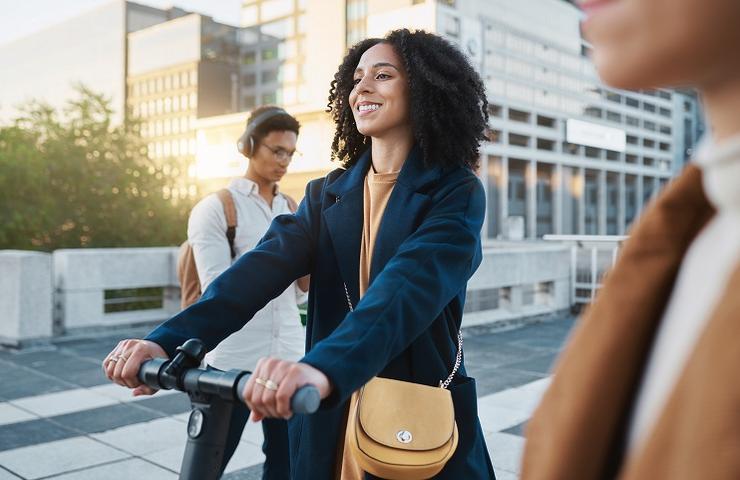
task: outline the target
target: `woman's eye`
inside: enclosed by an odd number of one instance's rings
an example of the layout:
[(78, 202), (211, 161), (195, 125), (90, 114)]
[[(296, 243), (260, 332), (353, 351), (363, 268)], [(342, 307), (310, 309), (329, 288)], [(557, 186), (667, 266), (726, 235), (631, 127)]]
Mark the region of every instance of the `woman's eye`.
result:
[(376, 77), (376, 79), (386, 79), (391, 77), (387, 74), (383, 73), (379, 73)]
[(355, 80), (354, 78), (352, 84), (355, 85), (357, 85), (360, 81), (361, 79), (360, 78), (356, 78)]

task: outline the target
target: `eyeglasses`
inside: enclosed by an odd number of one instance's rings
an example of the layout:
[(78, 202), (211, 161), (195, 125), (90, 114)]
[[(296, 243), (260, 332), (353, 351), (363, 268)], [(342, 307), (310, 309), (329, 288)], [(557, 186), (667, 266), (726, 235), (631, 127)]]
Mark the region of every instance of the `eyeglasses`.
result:
[(275, 158), (281, 161), (290, 161), (296, 157), (300, 158), (302, 155), (302, 153), (296, 150), (292, 152), (286, 150), (281, 147), (272, 147), (266, 144), (261, 144), (266, 148), (271, 151)]

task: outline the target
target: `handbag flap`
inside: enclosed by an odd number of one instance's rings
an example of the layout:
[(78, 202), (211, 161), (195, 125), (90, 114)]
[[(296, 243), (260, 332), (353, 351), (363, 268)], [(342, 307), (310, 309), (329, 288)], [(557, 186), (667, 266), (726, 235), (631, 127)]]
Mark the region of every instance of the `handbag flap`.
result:
[(450, 441), (454, 431), (454, 408), (450, 392), (446, 389), (397, 380), (375, 377), (362, 388), (358, 402), (358, 414), (360, 426), (372, 440), (390, 447), (406, 450), (429, 450), (438, 448)]

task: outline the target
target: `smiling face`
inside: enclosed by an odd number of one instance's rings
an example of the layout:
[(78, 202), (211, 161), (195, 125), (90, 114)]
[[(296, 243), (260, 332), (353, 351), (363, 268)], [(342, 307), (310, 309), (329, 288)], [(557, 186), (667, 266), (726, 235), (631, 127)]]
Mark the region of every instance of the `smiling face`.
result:
[(401, 59), (390, 44), (380, 43), (368, 49), (362, 56), (354, 73), (354, 87), (349, 96), (349, 101), (358, 131), (365, 136), (380, 138), (389, 132), (399, 128), (408, 129), (410, 125), (410, 106), (408, 80)]
[(594, 61), (602, 79), (613, 86), (628, 89), (684, 85), (705, 87), (737, 75), (740, 70), (740, 57), (736, 52), (740, 39), (740, 0), (579, 0), (587, 18), (583, 24), (584, 37), (594, 45)]

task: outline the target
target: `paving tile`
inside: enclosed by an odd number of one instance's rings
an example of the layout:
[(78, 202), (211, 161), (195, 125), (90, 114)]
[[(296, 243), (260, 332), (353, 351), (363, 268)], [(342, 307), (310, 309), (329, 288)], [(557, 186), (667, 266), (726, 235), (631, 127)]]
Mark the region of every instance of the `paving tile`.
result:
[(140, 459), (129, 459), (121, 461), (107, 464), (57, 476), (49, 477), (50, 480), (98, 480), (102, 479), (109, 480), (130, 480), (135, 479), (158, 480), (177, 480), (177, 474)]
[(156, 397), (149, 397), (145, 396), (133, 397), (132, 393), (132, 389), (112, 383), (106, 380), (105, 384), (100, 385), (88, 388), (90, 392), (115, 399), (120, 402), (124, 403), (131, 402), (140, 402), (148, 399), (149, 398), (157, 398), (181, 393), (173, 390), (162, 390), (156, 393)]
[(81, 433), (96, 433), (105, 431), (136, 423), (145, 422), (166, 416), (162, 413), (146, 408), (140, 408), (137, 401), (125, 404), (117, 403), (113, 405), (52, 417), (51, 418), (54, 422), (63, 426), (74, 429)]
[(511, 472), (506, 471), (502, 469), (494, 469), (496, 480), (519, 480), (519, 475), (516, 474)]
[(234, 454), (226, 468), (224, 473), (228, 473), (258, 464), (262, 464), (265, 459), (264, 455), (260, 447), (250, 443), (241, 441), (239, 444)]
[(30, 480), (68, 472), (72, 470), (98, 465), (125, 458), (127, 454), (85, 437), (76, 437), (17, 449), (0, 452), (0, 465), (17, 474)]
[(226, 473), (222, 476), (222, 480), (262, 480), (262, 473), (263, 468), (262, 464), (258, 464), (253, 466), (228, 473)]
[(487, 405), (506, 408), (524, 412), (530, 416), (541, 400), (542, 395), (550, 382), (549, 378), (539, 380), (529, 383), (522, 386), (508, 389), (488, 396), (484, 399)]
[(525, 440), (519, 436), (503, 433), (493, 433), (486, 436), (486, 441), (495, 471), (496, 473), (504, 471), (518, 475), (521, 467), (521, 461)]
[(18, 407), (29, 411), (40, 416), (48, 417), (53, 416), (110, 405), (118, 401), (109, 397), (97, 394), (86, 389), (74, 389), (68, 391), (58, 392), (13, 400), (11, 403)]
[(468, 374), (476, 379), (477, 393), (479, 397), (483, 396), (513, 387), (519, 386), (545, 377), (545, 374), (511, 369), (500, 367), (489, 367), (472, 365), (467, 367)]
[(43, 443), (73, 437), (79, 434), (72, 429), (58, 425), (46, 419), (37, 419), (0, 426), (0, 451), (4, 451)]
[(524, 360), (509, 363), (502, 366), (513, 369), (546, 375), (551, 374), (551, 369), (557, 357), (557, 353), (548, 353), (546, 354), (540, 355)]
[(0, 404), (0, 426), (3, 425), (37, 419), (38, 416), (17, 407), (9, 403), (5, 402)]
[(506, 433), (519, 436), (521, 437), (525, 437), (525, 429), (528, 422), (526, 421), (507, 429), (501, 431), (501, 433)]
[(136, 402), (137, 405), (169, 415), (174, 415), (191, 411), (191, 404), (188, 396), (181, 392), (174, 392), (174, 394), (166, 395), (160, 395), (158, 393), (148, 398), (144, 398)]
[(72, 389), (76, 386), (48, 375), (42, 374), (32, 369), (20, 367), (10, 362), (0, 362), (0, 367), (3, 371), (3, 379), (0, 383), (0, 398), (7, 401), (25, 397), (38, 395)]
[(6, 470), (0, 465), (0, 480), (22, 480), (22, 478), (17, 476), (10, 472)]
[(490, 405), (487, 404), (485, 398), (478, 401), (478, 414), (484, 432), (489, 433), (495, 433), (512, 427), (528, 419), (529, 417), (528, 413), (524, 411)]
[(136, 456), (141, 456), (169, 448), (176, 447), (184, 447), (187, 439), (186, 425), (182, 423), (169, 418), (161, 418), (155, 420), (133, 424), (91, 435), (94, 439)]

